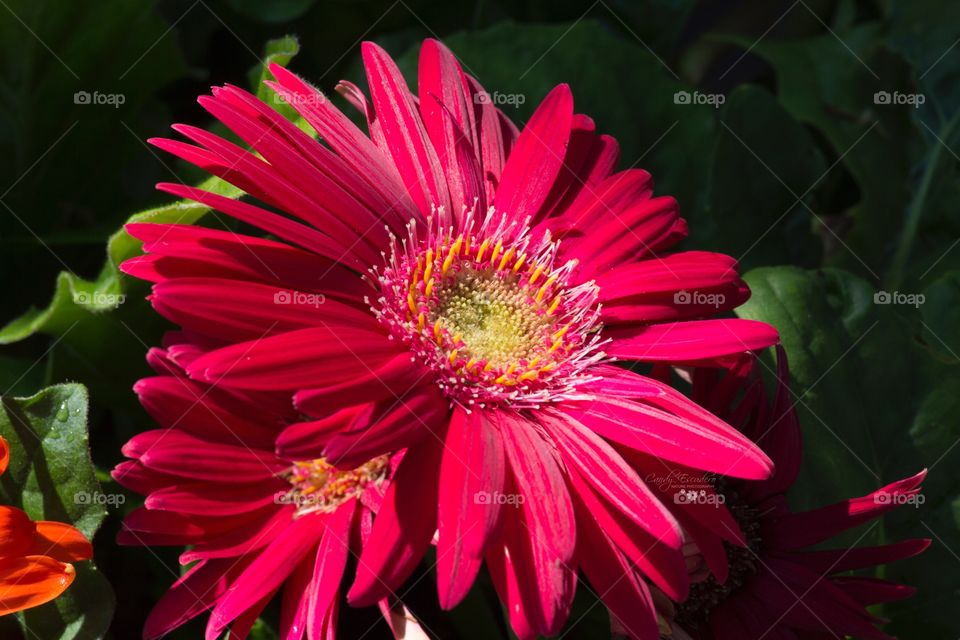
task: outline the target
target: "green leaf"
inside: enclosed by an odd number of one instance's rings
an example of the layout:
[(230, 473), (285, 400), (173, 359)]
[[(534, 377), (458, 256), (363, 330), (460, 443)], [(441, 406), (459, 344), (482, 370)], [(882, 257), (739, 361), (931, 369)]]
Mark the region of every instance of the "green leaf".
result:
[(790, 262), (813, 266), (819, 263), (819, 242), (811, 231), (811, 213), (798, 201), (824, 173), (826, 164), (813, 138), (766, 90), (752, 86), (743, 86), (727, 97), (720, 115), (721, 124), (713, 152), (705, 206), (690, 217), (690, 238), (687, 246), (722, 251), (737, 257), (745, 267), (782, 263), (788, 258)]
[[(24, 509), (33, 520), (51, 520), (73, 524), (91, 541), (106, 514), (103, 497), (90, 457), (87, 427), (87, 391), (80, 384), (64, 384), (50, 387), (28, 398), (2, 397), (3, 412), (0, 416), (0, 433), (10, 444), (10, 462), (6, 473), (0, 479), (0, 502)], [(33, 637), (64, 640), (102, 637), (110, 623), (115, 603), (110, 585), (90, 561), (76, 564), (77, 577), (69, 589), (57, 600), (17, 615), (21, 623)]]
[(916, 131), (909, 107), (874, 103), (878, 91), (909, 93), (913, 91), (906, 61), (882, 47), (879, 24), (865, 24), (839, 33), (827, 33), (810, 38), (782, 41), (767, 39), (755, 43), (753, 38), (728, 38), (767, 60), (776, 72), (779, 102), (798, 120), (813, 127), (826, 138), (834, 155), (859, 188), (860, 198), (848, 211), (814, 210), (830, 226), (844, 227), (831, 218), (843, 216), (852, 226), (841, 244), (830, 230), (822, 228), (822, 234), (832, 248), (830, 262), (868, 276), (878, 275), (890, 257), (897, 234), (903, 224), (902, 216), (909, 199), (911, 160), (909, 142)]
[[(960, 378), (947, 378), (932, 389), (922, 403), (910, 430), (910, 435), (918, 448), (930, 455), (939, 457), (949, 450), (960, 437), (960, 422), (955, 419), (960, 413)], [(960, 477), (951, 474), (950, 480), (960, 489)]]
[(255, 93), (259, 99), (270, 104), (287, 118), (294, 121), (299, 119), (297, 112), (264, 84), (266, 80), (272, 79), (269, 69), (271, 63), (286, 67), (294, 56), (300, 52), (300, 44), (296, 36), (288, 35), (283, 37), (269, 41), (265, 47), (265, 54), (262, 61), (251, 70), (248, 75), (250, 86), (256, 89)]
[(920, 88), (928, 99), (931, 109), (948, 114), (955, 112), (960, 105), (960, 58), (955, 50), (957, 35), (956, 25), (960, 22), (960, 4), (949, 0), (914, 0), (910, 2), (892, 2), (889, 18), (890, 27), (887, 42), (890, 47), (899, 52), (912, 62)]
[(923, 292), (924, 298), (919, 308), (923, 321), (923, 340), (934, 355), (948, 364), (960, 364), (960, 310), (960, 271), (950, 271), (929, 285)]
[[(121, 228), (111, 236), (107, 243), (107, 261), (96, 280), (86, 280), (68, 272), (61, 272), (56, 282), (55, 292), (51, 303), (44, 309), (31, 309), (0, 329), (0, 345), (17, 342), (38, 332), (53, 335), (62, 335), (70, 327), (78, 323), (92, 319), (114, 310), (125, 303), (128, 280), (119, 270), (119, 266), (123, 261), (140, 254), (140, 243)], [(201, 204), (186, 199), (135, 214), (128, 219), (127, 224), (140, 222), (193, 224), (210, 210)], [(199, 185), (201, 189), (213, 191), (229, 197), (238, 197), (240, 190), (214, 177)]]

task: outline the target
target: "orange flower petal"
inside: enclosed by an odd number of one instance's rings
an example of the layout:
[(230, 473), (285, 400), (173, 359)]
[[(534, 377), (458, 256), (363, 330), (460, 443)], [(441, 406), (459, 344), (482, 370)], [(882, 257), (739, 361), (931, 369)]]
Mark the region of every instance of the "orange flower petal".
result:
[(9, 446), (5, 438), (0, 435), (0, 476), (4, 473), (9, 463), (10, 453)]
[(17, 508), (9, 506), (0, 506), (0, 557), (18, 556), (27, 554), (31, 548), (35, 530), (35, 526), (26, 513)]
[(62, 562), (74, 562), (92, 559), (93, 552), (92, 545), (78, 529), (64, 523), (49, 521), (37, 521), (33, 544), (29, 554), (34, 555), (42, 555), (51, 557)]
[(0, 560), (0, 615), (4, 615), (43, 604), (59, 596), (75, 579), (75, 570), (72, 565), (63, 563), (47, 556), (25, 556)]

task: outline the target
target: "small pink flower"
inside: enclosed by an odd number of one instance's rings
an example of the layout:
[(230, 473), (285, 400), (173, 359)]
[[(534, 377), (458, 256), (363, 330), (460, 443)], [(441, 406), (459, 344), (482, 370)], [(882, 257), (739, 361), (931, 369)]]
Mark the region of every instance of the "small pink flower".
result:
[(917, 538), (880, 546), (831, 549), (810, 549), (847, 530), (874, 520), (897, 507), (921, 503), (920, 485), (927, 471), (888, 485), (868, 495), (805, 512), (792, 512), (785, 495), (799, 473), (802, 452), (800, 428), (790, 392), (786, 353), (778, 347), (778, 377), (775, 397), (768, 399), (755, 358), (745, 357), (722, 378), (716, 370), (696, 370), (693, 382), (694, 396), (718, 415), (743, 428), (744, 433), (760, 444), (776, 465), (776, 474), (766, 480), (747, 482), (734, 478), (718, 479), (715, 494), (723, 498), (721, 509), (681, 503), (673, 505), (674, 512), (686, 529), (690, 542), (685, 549), (690, 569), (697, 571), (707, 568), (712, 573), (691, 586), (689, 597), (672, 611), (674, 637), (698, 640), (738, 640), (749, 637), (815, 639), (831, 637), (891, 638), (875, 627), (885, 621), (866, 611), (867, 606), (904, 599), (915, 593), (913, 588), (877, 578), (848, 575), (850, 571), (864, 569), (920, 554), (931, 541)]
[(134, 386), (142, 403), (161, 428), (138, 434), (122, 450), (131, 460), (118, 465), (112, 475), (121, 485), (147, 496), (143, 507), (128, 514), (117, 540), (125, 545), (191, 546), (179, 556), (182, 564), (191, 566), (156, 605), (145, 623), (144, 638), (159, 638), (198, 615), (210, 611), (206, 638), (220, 638), (228, 624), (235, 637), (243, 637), (274, 594), (282, 594), (281, 637), (333, 638), (340, 601), (340, 585), (349, 555), (359, 553), (398, 457), (378, 456), (350, 470), (339, 470), (322, 460), (287, 460), (274, 455), (274, 438), (295, 415), (284, 394), (227, 391), (188, 379), (181, 368), (198, 356), (197, 348), (172, 336), (166, 349), (151, 349), (147, 359), (159, 375), (141, 380)]

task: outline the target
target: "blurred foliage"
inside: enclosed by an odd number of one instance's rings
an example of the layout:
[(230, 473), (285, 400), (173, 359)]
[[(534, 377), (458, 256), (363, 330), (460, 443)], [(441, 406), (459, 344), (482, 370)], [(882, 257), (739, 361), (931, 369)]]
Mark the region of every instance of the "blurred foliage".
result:
[[(357, 52), (361, 39), (375, 39), (396, 56), (410, 79), (416, 70), (416, 44), (424, 37), (441, 37), (490, 91), (524, 98), (500, 105), (520, 124), (553, 85), (569, 82), (578, 108), (621, 143), (621, 167), (640, 166), (654, 174), (658, 193), (676, 195), (692, 229), (686, 247), (725, 251), (738, 258), (755, 293), (740, 315), (770, 321), (780, 329), (795, 373), (794, 395), (806, 434), (805, 467), (792, 497), (801, 509), (852, 496), (928, 467), (924, 505), (894, 512), (868, 536), (874, 542), (913, 536), (935, 539), (926, 555), (886, 567), (884, 575), (919, 587), (916, 598), (882, 608), (891, 632), (903, 638), (957, 637), (960, 598), (954, 577), (960, 569), (960, 419), (960, 298), (960, 45), (960, 4), (946, 0), (697, 1), (689, 0), (477, 0), (472, 3), (371, 0), (164, 0), (160, 2), (7, 0), (0, 7), (0, 259), (6, 313), (0, 333), (0, 392), (27, 395), (47, 384), (76, 380), (90, 387), (93, 460), (102, 471), (117, 463), (122, 442), (150, 425), (129, 388), (144, 371), (143, 356), (165, 327), (143, 300), (145, 289), (119, 275), (116, 265), (140, 249), (119, 227), (134, 212), (155, 204), (136, 219), (194, 221), (206, 212), (197, 205), (170, 203), (151, 189), (157, 180), (199, 183), (205, 176), (152, 151), (143, 140), (165, 133), (170, 122), (211, 123), (194, 98), (215, 83), (260, 84), (263, 56), (291, 67), (328, 92), (342, 76), (362, 81)], [(117, 548), (111, 538), (126, 507), (112, 510), (96, 543), (99, 565), (125, 603), (113, 620), (112, 638), (136, 637), (147, 610), (178, 571), (173, 553)], [(422, 580), (412, 592), (409, 606), (446, 637), (485, 638), (505, 632), (496, 602), (475, 594), (449, 616), (436, 610), (431, 580)], [(587, 592), (579, 596), (567, 639), (606, 635), (606, 620)], [(345, 609), (344, 638), (365, 632), (377, 615)], [(275, 638), (270, 609), (252, 637)], [(197, 637), (199, 624), (172, 635), (176, 638)]]

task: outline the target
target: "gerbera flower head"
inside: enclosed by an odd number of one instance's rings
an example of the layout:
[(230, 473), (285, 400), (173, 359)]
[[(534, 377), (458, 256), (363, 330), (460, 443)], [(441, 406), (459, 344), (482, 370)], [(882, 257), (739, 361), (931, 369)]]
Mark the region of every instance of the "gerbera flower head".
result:
[(769, 398), (759, 374), (760, 361), (746, 356), (722, 377), (717, 370), (696, 370), (693, 381), (694, 395), (709, 408), (740, 427), (769, 454), (776, 464), (776, 475), (764, 480), (747, 482), (734, 478), (720, 478), (714, 488), (735, 520), (740, 544), (731, 544), (716, 527), (704, 526), (704, 513), (681, 503), (673, 508), (696, 523), (687, 530), (685, 552), (689, 570), (695, 577), (687, 599), (674, 607), (665, 607), (672, 626), (666, 636), (681, 640), (729, 640), (758, 637), (789, 638), (861, 637), (883, 639), (891, 638), (876, 627), (886, 621), (866, 611), (867, 606), (905, 599), (915, 592), (911, 587), (880, 579), (847, 574), (851, 571), (865, 569), (920, 554), (931, 541), (917, 538), (879, 546), (824, 549), (822, 544), (846, 530), (872, 521), (895, 508), (915, 504), (926, 470), (869, 494), (805, 512), (792, 512), (785, 495), (799, 473), (802, 449), (800, 427), (789, 390), (789, 376), (785, 352), (779, 347), (776, 392)]
[[(23, 510), (10, 506), (0, 506), (0, 615), (5, 615), (42, 605), (60, 596), (74, 581), (77, 573), (72, 563), (91, 559), (93, 555), (91, 544), (79, 530), (67, 524), (51, 521), (33, 521)], [(0, 474), (6, 471), (10, 458), (10, 449), (6, 440), (0, 436)]]
[(357, 127), (319, 91), (280, 66), (270, 67), (277, 81), (268, 83), (318, 134), (312, 137), (236, 86), (216, 87), (200, 103), (253, 149), (247, 150), (199, 128), (174, 126), (195, 144), (163, 139), (151, 142), (241, 188), (254, 200), (241, 202), (195, 188), (163, 183), (160, 188), (261, 228), (275, 240), (183, 225), (129, 225), (129, 232), (144, 241), (146, 255), (123, 263), (125, 272), (153, 282), (153, 306), (206, 349), (183, 366), (188, 379), (236, 393), (280, 394), (292, 399), (299, 415), (276, 440), (276, 455), (288, 460), (322, 460), (338, 469), (355, 469), (373, 459), (406, 451), (386, 490), (347, 599), (355, 605), (372, 604), (399, 588), (435, 539), (441, 606), (452, 607), (467, 593), (484, 560), (519, 636), (556, 633), (565, 622), (581, 568), (618, 616), (628, 617), (637, 638), (656, 633), (650, 594), (634, 567), (678, 599), (688, 589), (677, 522), (623, 458), (620, 451), (738, 477), (765, 478), (773, 466), (749, 439), (664, 384), (612, 364), (619, 361), (714, 364), (778, 341), (776, 331), (761, 322), (708, 318), (738, 305), (750, 295), (731, 258), (709, 252), (667, 252), (687, 231), (673, 197), (654, 197), (651, 175), (637, 168), (615, 173), (618, 145), (575, 109), (569, 86), (556, 86), (519, 130), (441, 43), (428, 39), (421, 49), (417, 97), (411, 93), (393, 60), (375, 43), (363, 43), (363, 57), (372, 100), (352, 83), (341, 82), (337, 90), (367, 118), (367, 132)]
[(181, 366), (199, 355), (200, 349), (172, 334), (165, 349), (152, 349), (147, 358), (159, 375), (139, 381), (135, 387), (141, 402), (161, 428), (138, 434), (125, 445), (124, 452), (130, 459), (113, 470), (113, 477), (125, 487), (146, 495), (145, 506), (129, 514), (119, 535), (120, 544), (190, 546), (179, 558), (189, 568), (159, 601), (145, 622), (144, 637), (158, 638), (208, 610), (207, 638), (219, 638), (228, 626), (233, 637), (244, 637), (267, 603), (282, 590), (281, 636), (285, 638), (333, 638), (336, 629), (340, 584), (350, 552), (359, 553), (369, 522), (397, 460), (383, 455), (352, 469), (339, 469), (322, 459), (283, 459), (274, 454), (273, 440), (293, 418), (288, 399), (283, 395), (226, 391), (187, 379)]

